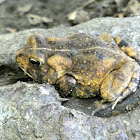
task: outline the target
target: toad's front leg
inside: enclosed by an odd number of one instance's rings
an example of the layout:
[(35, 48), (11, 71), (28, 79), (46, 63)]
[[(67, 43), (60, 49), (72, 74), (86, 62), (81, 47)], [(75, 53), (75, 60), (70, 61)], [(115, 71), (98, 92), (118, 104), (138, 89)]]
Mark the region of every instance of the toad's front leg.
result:
[(88, 92), (86, 91), (88, 91), (87, 86), (82, 84), (76, 80), (73, 76), (69, 75), (65, 75), (63, 76), (57, 80), (56, 85), (57, 90), (58, 88), (59, 94), (63, 97), (67, 97), (69, 95), (75, 97), (84, 98), (88, 98), (88, 97), (96, 95), (97, 94), (91, 94)]
[(72, 94), (74, 87), (75, 89), (76, 83), (76, 81), (73, 77), (68, 75), (65, 75), (63, 76), (56, 81), (56, 88), (58, 89), (59, 93), (62, 97), (68, 97), (66, 96), (71, 95), (71, 92)]
[(126, 97), (133, 92), (135, 92), (137, 88), (139, 82), (140, 70), (140, 66), (135, 62), (128, 62), (122, 66), (119, 70), (115, 70), (111, 72), (111, 73), (107, 75), (103, 82), (102, 82), (100, 90), (102, 98), (105, 100), (113, 103), (112, 107), (112, 111), (114, 109), (117, 103), (121, 101)]

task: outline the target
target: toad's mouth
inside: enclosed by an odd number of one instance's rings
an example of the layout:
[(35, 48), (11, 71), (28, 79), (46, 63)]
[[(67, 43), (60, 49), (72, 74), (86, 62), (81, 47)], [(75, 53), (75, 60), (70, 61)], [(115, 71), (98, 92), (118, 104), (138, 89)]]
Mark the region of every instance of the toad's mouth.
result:
[(27, 75), (33, 79), (34, 79), (31, 75), (24, 70), (21, 66), (19, 66), (23, 71), (25, 75)]

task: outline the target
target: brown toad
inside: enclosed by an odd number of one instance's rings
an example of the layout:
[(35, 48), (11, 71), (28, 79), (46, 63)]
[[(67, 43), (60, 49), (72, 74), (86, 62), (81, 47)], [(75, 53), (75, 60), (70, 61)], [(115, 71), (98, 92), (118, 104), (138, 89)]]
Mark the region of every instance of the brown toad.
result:
[(136, 91), (139, 82), (140, 70), (140, 65), (134, 60), (139, 60), (140, 57), (134, 49), (129, 46), (127, 42), (117, 37), (113, 37), (105, 33), (100, 36), (93, 36), (82, 33), (79, 33), (65, 38), (53, 37), (44, 38), (39, 35), (33, 35), (29, 37), (27, 43), (24, 48), (19, 50), (16, 55), (16, 59), (21, 69), (36, 81), (40, 83), (48, 83), (53, 84), (59, 89), (59, 93), (64, 97), (70, 95), (75, 96), (73, 97), (87, 98), (95, 96), (98, 94), (105, 100), (113, 103), (112, 108), (113, 110), (117, 103), (121, 101), (132, 92)]

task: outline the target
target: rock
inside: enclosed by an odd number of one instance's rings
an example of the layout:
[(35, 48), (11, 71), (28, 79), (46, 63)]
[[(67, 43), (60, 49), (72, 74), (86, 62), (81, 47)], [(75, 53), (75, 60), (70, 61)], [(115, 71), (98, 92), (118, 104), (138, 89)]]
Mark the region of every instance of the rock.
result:
[(83, 22), (91, 20), (90, 19), (90, 18), (87, 12), (82, 9), (78, 9), (69, 14), (68, 15), (67, 17), (69, 21), (70, 21), (74, 24), (78, 24)]
[(53, 21), (53, 20), (47, 17), (42, 17), (37, 15), (31, 14), (27, 14), (27, 18), (30, 24), (32, 25), (36, 25), (44, 23), (46, 24), (54, 22)]
[[(61, 139), (62, 140), (81, 140), (108, 139), (112, 140), (117, 139), (133, 139), (137, 140), (140, 139), (140, 122), (139, 120), (140, 108), (139, 106), (133, 110), (129, 111), (128, 113), (124, 113), (108, 118), (104, 118), (93, 116), (87, 115), (87, 114), (72, 108), (64, 107), (59, 100), (59, 96), (56, 90), (52, 86), (43, 84), (39, 84), (31, 82), (17, 82), (17, 83), (6, 85), (0, 86), (0, 113), (1, 111), (0, 120), (0, 139), (14, 139), (47, 140)], [(27, 30), (15, 33), (4, 35), (0, 35), (0, 78), (5, 72), (9, 73), (10, 71), (14, 72), (18, 72), (19, 70), (15, 60), (15, 55), (17, 50), (24, 46), (29, 35), (34, 33), (38, 33), (44, 36), (59, 36), (64, 37), (73, 33), (78, 32), (82, 32), (87, 33), (93, 35), (97, 34), (98, 35), (105, 32), (122, 37), (129, 41), (133, 46), (138, 48), (140, 44), (140, 17), (123, 18), (102, 18), (94, 19), (90, 21), (71, 28), (58, 28), (46, 30), (44, 29), (37, 29)], [(139, 90), (136, 92), (139, 93)]]
[(123, 10), (124, 12), (132, 15), (139, 15), (140, 13), (140, 1), (138, 0), (130, 0), (128, 4)]
[(28, 3), (29, 4), (23, 5), (21, 6), (23, 7), (18, 7), (17, 12), (18, 10), (19, 15), (21, 15), (21, 16), (27, 13), (31, 10), (33, 5)]
[(0, 5), (4, 3), (5, 2), (7, 1), (5, 0), (0, 0)]

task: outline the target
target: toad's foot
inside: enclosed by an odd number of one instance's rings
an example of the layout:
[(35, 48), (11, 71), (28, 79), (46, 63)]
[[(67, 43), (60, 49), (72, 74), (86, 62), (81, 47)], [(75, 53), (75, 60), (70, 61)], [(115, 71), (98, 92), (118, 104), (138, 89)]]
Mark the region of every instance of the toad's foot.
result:
[(105, 100), (101, 100), (103, 101), (99, 101), (95, 102), (97, 108), (93, 111), (92, 110), (91, 116), (95, 116), (94, 115), (102, 110), (106, 109), (107, 108), (111, 107), (112, 104), (110, 103), (105, 103)]
[(137, 63), (132, 61), (133, 62), (128, 62), (122, 66), (119, 70), (115, 70), (113, 71), (109, 74), (107, 76), (104, 80), (101, 86), (101, 95), (104, 100), (108, 101), (113, 103), (112, 107), (112, 111), (114, 109), (117, 103), (121, 101), (126, 97), (133, 92), (135, 92), (137, 88), (139, 81), (140, 71), (140, 67)]

